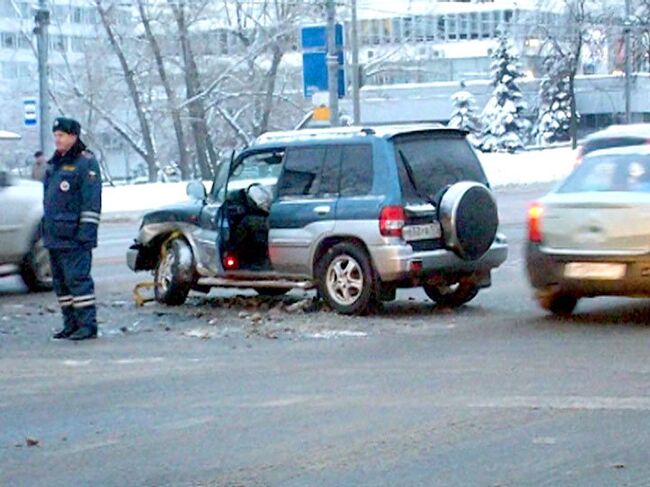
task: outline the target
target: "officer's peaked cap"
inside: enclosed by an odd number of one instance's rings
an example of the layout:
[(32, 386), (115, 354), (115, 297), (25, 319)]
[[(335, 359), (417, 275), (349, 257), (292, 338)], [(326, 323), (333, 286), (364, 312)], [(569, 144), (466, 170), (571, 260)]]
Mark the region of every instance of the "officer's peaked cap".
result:
[(59, 131), (73, 135), (79, 136), (81, 133), (81, 126), (79, 122), (71, 118), (60, 117), (55, 119), (52, 130), (54, 132)]

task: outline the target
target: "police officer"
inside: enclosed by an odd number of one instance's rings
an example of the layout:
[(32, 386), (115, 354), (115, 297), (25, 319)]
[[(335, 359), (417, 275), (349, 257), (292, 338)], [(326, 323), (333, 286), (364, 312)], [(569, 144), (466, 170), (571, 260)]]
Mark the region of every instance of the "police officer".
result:
[(62, 311), (64, 327), (53, 335), (55, 339), (83, 340), (97, 337), (97, 329), (94, 284), (91, 275), (92, 250), (97, 244), (97, 235), (101, 209), (101, 177), (98, 164), (93, 154), (87, 150), (80, 138), (81, 126), (77, 121), (69, 118), (56, 118), (53, 129), (56, 152), (49, 162), (44, 179), (44, 213), (42, 229), (44, 245), (49, 249), (54, 287)]

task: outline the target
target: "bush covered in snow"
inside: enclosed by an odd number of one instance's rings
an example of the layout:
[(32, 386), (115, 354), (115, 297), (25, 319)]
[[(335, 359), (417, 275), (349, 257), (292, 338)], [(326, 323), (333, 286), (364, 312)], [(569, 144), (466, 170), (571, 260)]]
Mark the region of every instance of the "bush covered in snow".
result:
[(463, 129), (469, 132), (468, 138), (474, 145), (478, 145), (478, 141), (481, 131), (481, 125), (480, 120), (476, 113), (476, 102), (475, 98), (471, 93), (464, 89), (465, 85), (461, 82), (461, 90), (452, 95), (453, 110), (448, 125), (450, 127)]
[(570, 136), (571, 106), (569, 83), (570, 66), (566, 58), (553, 53), (547, 57), (544, 62), (545, 74), (540, 86), (540, 105), (534, 133), (537, 144), (544, 145), (569, 140)]
[(519, 57), (508, 37), (501, 36), (498, 46), (493, 55), (492, 70), (492, 84), (494, 88), (492, 96), (484, 108), (481, 119), (483, 127), (479, 147), (483, 152), (514, 152), (523, 149), (529, 135), (530, 123), (523, 115), (527, 107), (517, 82), (523, 76), (519, 62)]

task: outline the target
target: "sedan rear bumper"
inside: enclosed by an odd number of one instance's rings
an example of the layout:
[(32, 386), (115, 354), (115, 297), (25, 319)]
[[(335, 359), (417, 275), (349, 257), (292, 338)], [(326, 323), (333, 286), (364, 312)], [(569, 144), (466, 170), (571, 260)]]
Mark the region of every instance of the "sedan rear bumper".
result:
[[(650, 255), (639, 255), (635, 256), (625, 255), (617, 256), (609, 255), (605, 256), (563, 255), (552, 254), (542, 251), (539, 245), (534, 243), (528, 243), (526, 251), (526, 261), (527, 271), (531, 285), (538, 291), (546, 291), (551, 290), (556, 293), (569, 294), (579, 297), (610, 296), (636, 296), (643, 297), (650, 296)], [(626, 264), (625, 276), (620, 279), (584, 279), (566, 278), (565, 273), (566, 264), (575, 262)]]

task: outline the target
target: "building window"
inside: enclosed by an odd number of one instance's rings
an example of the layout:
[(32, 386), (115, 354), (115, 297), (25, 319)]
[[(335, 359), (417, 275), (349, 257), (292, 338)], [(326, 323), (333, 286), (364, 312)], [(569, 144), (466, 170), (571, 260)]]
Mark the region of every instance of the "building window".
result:
[(83, 9), (79, 7), (75, 7), (72, 9), (71, 16), (71, 20), (73, 23), (80, 24), (83, 22)]
[(469, 26), (470, 34), (470, 38), (473, 39), (477, 39), (480, 37), (479, 24), (478, 13), (470, 13), (470, 28)]
[(468, 29), (469, 23), (466, 14), (460, 14), (458, 17), (458, 30), (459, 38), (462, 39), (467, 39), (468, 37)]
[(447, 26), (447, 38), (450, 40), (455, 40), (458, 38), (457, 29), (457, 16), (453, 15), (451, 15), (447, 17), (446, 28)]
[(411, 42), (413, 39), (413, 18), (411, 17), (406, 17), (404, 18), (403, 19), (403, 39), (402, 37), (403, 42)]
[(392, 19), (392, 27), (393, 43), (397, 44), (401, 43), (402, 39), (402, 24), (401, 19), (402, 18), (398, 17)]
[(437, 30), (436, 39), (439, 40), (447, 40), (446, 33), (446, 23), (445, 18), (444, 16), (441, 16), (437, 17)]
[(69, 9), (65, 6), (59, 5), (55, 5), (52, 10), (53, 16), (53, 20), (57, 23), (68, 23)]
[(8, 62), (2, 62), (1, 66), (2, 72), (2, 77), (5, 79), (16, 79), (18, 76), (18, 69), (16, 63)]
[(50, 37), (50, 46), (52, 50), (59, 52), (65, 52), (67, 49), (67, 39), (63, 36), (59, 35), (55, 35)]
[(30, 35), (24, 33), (20, 33), (17, 37), (17, 45), (19, 49), (32, 49), (32, 40)]
[(86, 49), (85, 40), (83, 37), (76, 36), (70, 38), (70, 50), (73, 52), (77, 53), (81, 53), (85, 52)]
[(2, 48), (9, 49), (15, 49), (17, 46), (17, 38), (16, 33), (13, 33), (3, 32), (0, 37), (2, 45)]

